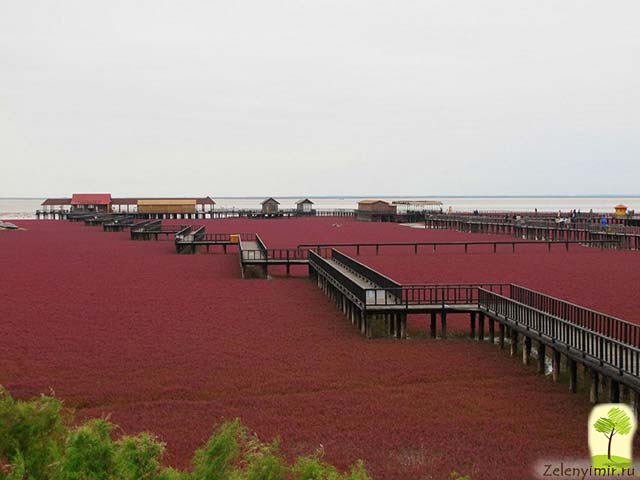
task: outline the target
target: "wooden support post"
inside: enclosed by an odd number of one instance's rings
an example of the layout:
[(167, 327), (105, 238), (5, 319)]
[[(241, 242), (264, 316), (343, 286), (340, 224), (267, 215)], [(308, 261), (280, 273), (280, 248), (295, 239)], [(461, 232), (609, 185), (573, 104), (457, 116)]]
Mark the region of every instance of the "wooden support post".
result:
[(446, 339), (447, 337), (447, 313), (444, 309), (441, 312), (441, 338)]
[(499, 325), (499, 344), (501, 349), (504, 349), (505, 345), (505, 327), (504, 323), (500, 322)]
[(599, 380), (597, 371), (591, 368), (590, 374), (591, 378), (590, 395), (590, 402), (595, 405), (598, 401), (598, 386)]
[(489, 340), (492, 345), (495, 343), (495, 323), (493, 319), (494, 318), (488, 317), (489, 327)]
[(609, 399), (610, 403), (619, 403), (620, 401), (620, 387), (619, 382), (615, 380), (611, 377), (609, 380)]
[(530, 361), (532, 342), (530, 337), (525, 336), (523, 342), (522, 361), (524, 365), (528, 365)]
[(568, 359), (569, 363), (569, 389), (572, 393), (576, 393), (577, 389), (577, 361), (570, 359)]
[(484, 327), (485, 317), (484, 313), (481, 312), (479, 315), (478, 324), (478, 339), (481, 341), (485, 340), (484, 339)]
[(546, 345), (541, 342), (539, 342), (538, 347), (538, 362), (537, 373), (540, 374), (545, 374), (545, 370), (546, 350)]
[(630, 400), (630, 404), (633, 410), (633, 411), (636, 415), (637, 416), (640, 409), (640, 393), (634, 390), (631, 390), (630, 393), (631, 398)]
[(517, 354), (518, 344), (518, 333), (515, 329), (511, 329), (511, 335), (510, 356), (514, 358)]
[(476, 312), (470, 312), (470, 337), (471, 339), (475, 339), (475, 335), (476, 317)]
[(620, 402), (623, 403), (627, 403), (627, 405), (630, 401), (630, 390), (628, 386), (624, 384), (620, 384)]
[(559, 382), (561, 363), (561, 356), (559, 351), (553, 348), (552, 355), (552, 378), (554, 382)]
[(430, 334), (431, 338), (436, 338), (437, 334), (437, 314), (435, 311), (430, 313), (431, 320), (430, 323)]

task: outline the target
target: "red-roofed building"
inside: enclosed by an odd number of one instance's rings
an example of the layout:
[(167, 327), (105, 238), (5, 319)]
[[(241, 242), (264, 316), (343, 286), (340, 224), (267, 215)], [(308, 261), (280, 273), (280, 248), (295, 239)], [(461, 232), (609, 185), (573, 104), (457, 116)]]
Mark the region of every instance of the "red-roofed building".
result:
[(71, 201), (72, 210), (76, 210), (102, 212), (111, 212), (111, 194), (106, 193), (104, 194), (83, 194), (73, 193)]

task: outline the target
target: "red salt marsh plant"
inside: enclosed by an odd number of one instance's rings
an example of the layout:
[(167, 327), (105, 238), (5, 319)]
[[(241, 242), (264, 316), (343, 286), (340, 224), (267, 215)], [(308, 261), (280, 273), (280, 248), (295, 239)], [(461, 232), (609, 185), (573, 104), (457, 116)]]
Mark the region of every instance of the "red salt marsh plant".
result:
[[(587, 398), (535, 375), (487, 344), (462, 340), (366, 341), (304, 276), (304, 266), (294, 270), (299, 277), (241, 281), (237, 255), (175, 255), (172, 242), (132, 242), (126, 233), (106, 233), (97, 228), (64, 222), (21, 222), (28, 230), (0, 236), (0, 297), (3, 313), (0, 329), (0, 381), (19, 399), (53, 391), (83, 419), (110, 415), (124, 436), (151, 430), (166, 444), (165, 464), (185, 470), (195, 450), (206, 442), (213, 425), (238, 416), (264, 439), (281, 438), (283, 455), (289, 462), (322, 446), (326, 460), (344, 471), (357, 457), (364, 460), (373, 479), (447, 478), (453, 468), (476, 479), (494, 479), (496, 470), (505, 478), (529, 478), (529, 466), (547, 455), (588, 457), (585, 424), (589, 409)], [(629, 319), (638, 308), (638, 298), (628, 293), (638, 279), (637, 257), (618, 252), (581, 249), (543, 253), (522, 247), (522, 253), (422, 253), (382, 250), (381, 255), (363, 254), (361, 259), (400, 281), (511, 281), (559, 295)], [(392, 224), (368, 224), (343, 219), (203, 220), (210, 232), (258, 231), (269, 247), (293, 247), (300, 243), (326, 241), (423, 241), (470, 238), (484, 240), (490, 236), (412, 229)], [(508, 446), (509, 456), (498, 454)]]

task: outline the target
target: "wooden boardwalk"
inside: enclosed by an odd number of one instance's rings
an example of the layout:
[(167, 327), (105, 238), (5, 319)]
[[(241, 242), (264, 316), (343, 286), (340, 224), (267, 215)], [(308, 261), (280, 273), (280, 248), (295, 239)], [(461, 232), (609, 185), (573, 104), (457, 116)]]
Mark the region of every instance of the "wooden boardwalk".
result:
[(480, 216), (442, 215), (429, 215), (425, 217), (424, 222), (426, 228), (437, 229), (448, 229), (471, 233), (481, 233), (511, 235), (519, 239), (553, 241), (577, 241), (586, 246), (596, 246), (603, 247), (602, 241), (612, 241), (607, 247), (612, 248), (636, 250), (640, 250), (640, 227), (621, 224), (601, 225), (587, 222), (565, 223), (558, 223), (548, 220), (526, 219), (521, 220), (506, 218), (496, 219)]
[(447, 313), (468, 313), (470, 317), (470, 333), (472, 337), (488, 341), (503, 348), (508, 344), (513, 357), (522, 352), (523, 363), (529, 364), (532, 355), (532, 340), (537, 343), (538, 372), (542, 374), (546, 372), (547, 350), (551, 359), (553, 379), (559, 382), (562, 356), (568, 374), (570, 391), (577, 391), (577, 368), (580, 364), (590, 375), (590, 400), (595, 403), (600, 399), (599, 385), (606, 379), (609, 401), (620, 401), (621, 392), (633, 393), (633, 402), (637, 409), (640, 399), (640, 326), (513, 284), (402, 285), (334, 249), (330, 258), (326, 259), (310, 251), (309, 270), (311, 280), (321, 288), (344, 314), (367, 338), (380, 337), (405, 338), (407, 314), (427, 314), (431, 316), (430, 337), (437, 337), (437, 315), (441, 316), (440, 337), (447, 338)]
[[(356, 254), (360, 255), (362, 249), (375, 250), (375, 254), (378, 255), (382, 247), (388, 248), (392, 247), (396, 247), (408, 249), (417, 255), (419, 252), (419, 247), (427, 247), (435, 253), (437, 253), (438, 247), (460, 247), (465, 253), (469, 253), (470, 247), (479, 247), (486, 246), (491, 247), (493, 254), (498, 253), (498, 247), (509, 247), (508, 250), (516, 254), (516, 246), (529, 245), (536, 245), (545, 246), (548, 252), (552, 252), (552, 246), (556, 245), (560, 247), (564, 247), (565, 251), (569, 251), (569, 245), (584, 245), (586, 242), (579, 240), (520, 240), (508, 241), (501, 240), (497, 241), (456, 241), (434, 242), (348, 242), (330, 243), (300, 244), (297, 248), (303, 248), (317, 250), (321, 248), (336, 248), (347, 247), (356, 248)], [(619, 245), (619, 240), (612, 239), (590, 240), (588, 246), (600, 246), (600, 248), (606, 248)], [(501, 252), (506, 249), (501, 248)]]

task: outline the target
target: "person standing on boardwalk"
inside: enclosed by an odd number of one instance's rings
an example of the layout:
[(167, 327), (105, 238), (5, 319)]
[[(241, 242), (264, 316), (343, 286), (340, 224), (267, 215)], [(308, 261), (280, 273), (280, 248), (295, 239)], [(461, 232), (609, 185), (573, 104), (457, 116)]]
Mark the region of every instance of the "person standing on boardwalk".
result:
[(601, 221), (600, 221), (602, 229), (605, 230), (606, 230), (607, 224), (607, 220), (606, 216), (603, 215), (601, 218)]

